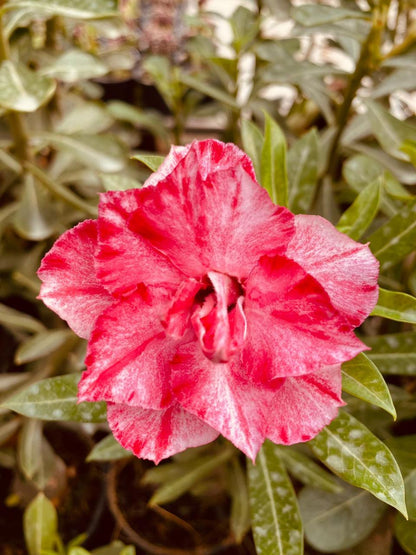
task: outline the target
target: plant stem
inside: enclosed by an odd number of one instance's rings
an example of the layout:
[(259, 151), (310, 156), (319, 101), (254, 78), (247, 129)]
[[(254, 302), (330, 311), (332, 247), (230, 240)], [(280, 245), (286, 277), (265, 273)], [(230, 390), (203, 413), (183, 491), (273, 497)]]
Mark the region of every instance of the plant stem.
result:
[[(22, 161), (29, 160), (32, 158), (29, 146), (29, 139), (24, 118), (19, 112), (9, 111), (8, 116), (11, 134), (14, 142), (15, 155)], [(0, 63), (10, 59), (10, 51), (9, 44), (5, 36), (2, 17), (0, 13)]]

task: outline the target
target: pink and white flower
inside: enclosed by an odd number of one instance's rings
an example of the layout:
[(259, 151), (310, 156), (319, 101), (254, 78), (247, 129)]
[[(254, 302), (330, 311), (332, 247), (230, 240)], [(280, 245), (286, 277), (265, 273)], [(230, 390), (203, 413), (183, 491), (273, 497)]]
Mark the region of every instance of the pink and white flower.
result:
[(340, 365), (367, 348), (352, 332), (369, 315), (377, 300), (378, 263), (367, 246), (351, 240), (319, 216), (295, 215), (285, 208), (274, 205), (265, 190), (257, 183), (250, 159), (234, 145), (208, 139), (183, 147), (173, 147), (161, 167), (150, 177), (143, 188), (101, 194), (98, 220), (86, 220), (61, 236), (43, 260), (38, 274), (43, 282), (40, 298), (81, 336), (89, 340), (86, 367), (79, 385), (79, 401), (108, 401), (108, 422), (118, 442), (138, 456), (158, 461), (187, 448), (209, 443), (221, 433), (253, 460), (266, 437), (283, 445), (310, 440), (335, 417), (342, 403)]

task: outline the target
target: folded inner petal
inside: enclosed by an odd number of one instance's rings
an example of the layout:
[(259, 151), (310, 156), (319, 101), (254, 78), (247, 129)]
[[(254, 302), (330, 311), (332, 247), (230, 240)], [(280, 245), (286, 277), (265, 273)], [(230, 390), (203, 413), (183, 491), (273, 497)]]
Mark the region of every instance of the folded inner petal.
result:
[(354, 335), (351, 324), (333, 307), (327, 294), (319, 283), (295, 262), (284, 257), (263, 257), (247, 281), (244, 308), (247, 319), (247, 337), (241, 354), (244, 367), (254, 381), (265, 383), (274, 378), (306, 374), (316, 371), (324, 366), (343, 362), (352, 358), (367, 347)]
[(88, 339), (97, 318), (115, 300), (97, 278), (95, 266), (94, 253), (97, 246), (97, 223), (93, 220), (86, 220), (63, 234), (45, 256), (38, 271), (38, 276), (43, 282), (39, 296), (45, 304), (65, 320), (75, 333), (84, 338)]
[(195, 447), (209, 443), (217, 438), (218, 432), (206, 424), (197, 417), (182, 409), (179, 405), (175, 404), (163, 410), (154, 410), (120, 404), (109, 403), (107, 409), (108, 423), (115, 437), (123, 447), (133, 452), (137, 457), (152, 460), (157, 464), (163, 459), (180, 452), (190, 447)]

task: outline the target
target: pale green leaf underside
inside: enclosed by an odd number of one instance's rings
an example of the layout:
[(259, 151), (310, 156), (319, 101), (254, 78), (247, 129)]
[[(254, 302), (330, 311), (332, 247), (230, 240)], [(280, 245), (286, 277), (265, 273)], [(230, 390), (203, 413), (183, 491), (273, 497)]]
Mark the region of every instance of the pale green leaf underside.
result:
[(0, 66), (0, 107), (10, 110), (22, 112), (32, 112), (36, 110), (52, 96), (56, 88), (56, 84), (53, 80), (27, 68), (22, 64), (15, 64), (6, 59)]

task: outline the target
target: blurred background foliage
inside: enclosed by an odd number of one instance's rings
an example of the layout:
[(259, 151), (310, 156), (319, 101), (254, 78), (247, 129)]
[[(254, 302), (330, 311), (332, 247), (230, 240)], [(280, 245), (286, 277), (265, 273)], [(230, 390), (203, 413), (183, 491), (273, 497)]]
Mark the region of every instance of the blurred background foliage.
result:
[[(212, 553), (294, 555), (324, 553), (367, 555), (416, 554), (416, 329), (416, 204), (414, 190), (416, 183), (416, 5), (414, 0), (333, 0), (303, 3), (286, 0), (228, 1), (142, 0), (12, 0), (0, 2), (0, 274), (0, 554), (59, 555), (207, 554)], [(343, 366), (346, 410), (311, 443), (287, 448), (266, 443), (253, 467), (224, 441), (184, 452), (158, 466), (130, 457), (107, 432), (104, 403), (76, 405), (76, 390), (86, 345), (36, 298), (40, 288), (35, 269), (58, 235), (81, 220), (96, 217), (99, 192), (140, 186), (168, 151), (169, 145), (214, 136), (241, 145), (253, 160), (259, 180), (277, 203), (285, 204), (296, 213), (321, 214), (353, 238), (368, 243), (381, 264), (379, 304), (359, 333), (372, 350)]]

